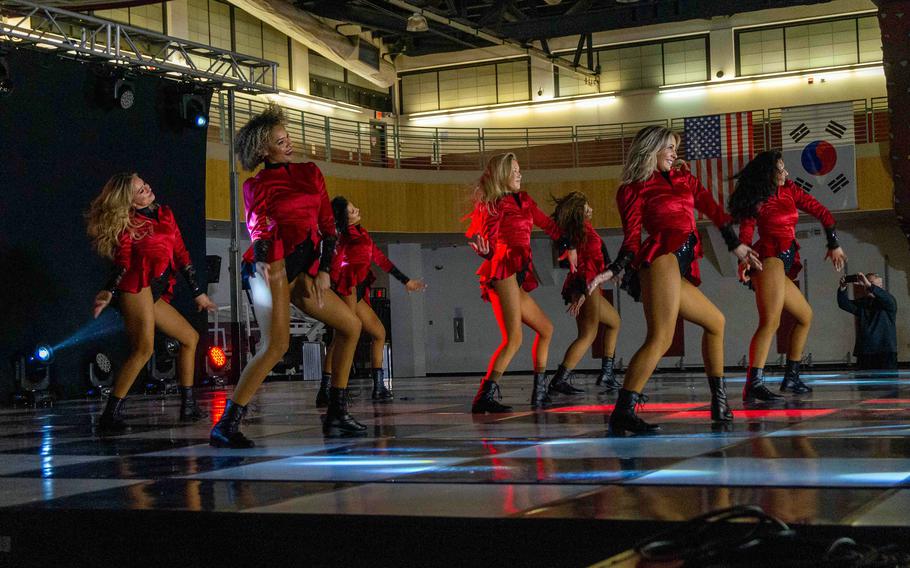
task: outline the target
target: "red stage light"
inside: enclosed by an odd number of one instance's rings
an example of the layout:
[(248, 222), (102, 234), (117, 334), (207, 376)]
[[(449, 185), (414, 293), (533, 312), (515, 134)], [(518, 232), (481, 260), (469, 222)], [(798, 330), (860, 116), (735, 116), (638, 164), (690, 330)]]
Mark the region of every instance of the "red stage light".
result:
[[(706, 402), (697, 402), (693, 403), (647, 403), (638, 409), (641, 412), (677, 412), (706, 406), (711, 403)], [(612, 412), (614, 405), (610, 404), (604, 405), (580, 405), (554, 408), (546, 411), (553, 413), (607, 413)]]
[(221, 370), (227, 363), (227, 357), (223, 349), (218, 346), (211, 346), (208, 351), (208, 358), (210, 364), (214, 370)]

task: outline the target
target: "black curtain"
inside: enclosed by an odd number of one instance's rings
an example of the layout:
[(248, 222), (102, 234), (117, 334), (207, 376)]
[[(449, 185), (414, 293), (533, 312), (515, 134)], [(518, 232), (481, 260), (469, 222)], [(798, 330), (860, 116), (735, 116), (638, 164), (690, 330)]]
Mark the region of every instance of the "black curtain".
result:
[[(126, 344), (119, 313), (109, 308), (99, 322), (91, 321), (92, 300), (105, 279), (110, 264), (92, 251), (85, 230), (84, 213), (109, 176), (120, 171), (136, 171), (155, 191), (158, 201), (172, 207), (202, 284), (205, 280), (205, 185), (206, 131), (182, 125), (178, 113), (178, 96), (188, 86), (157, 77), (134, 76), (135, 104), (129, 109), (120, 109), (105, 89), (112, 65), (82, 62), (47, 53), (19, 49), (1, 55), (14, 88), (0, 99), (0, 308), (0, 402), (14, 390), (13, 361), (18, 351), (33, 349), (39, 342), (57, 346), (51, 376), (64, 396), (73, 397), (85, 392), (84, 362), (88, 352), (100, 346), (122, 357)], [(174, 304), (205, 337), (206, 316), (197, 314), (181, 278)]]

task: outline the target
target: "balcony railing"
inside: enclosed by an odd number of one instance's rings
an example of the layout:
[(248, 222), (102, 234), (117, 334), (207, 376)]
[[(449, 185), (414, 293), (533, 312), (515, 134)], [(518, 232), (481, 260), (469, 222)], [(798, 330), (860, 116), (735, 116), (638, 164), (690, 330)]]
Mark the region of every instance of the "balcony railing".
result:
[[(423, 170), (481, 170), (492, 155), (509, 151), (516, 153), (523, 169), (552, 169), (622, 165), (634, 135), (642, 128), (652, 124), (668, 126), (683, 134), (685, 118), (647, 122), (634, 122), (594, 125), (512, 128), (446, 128), (411, 126), (396, 126), (390, 123), (353, 121), (285, 108), (289, 132), (298, 150), (310, 159), (362, 166)], [(853, 108), (855, 144), (888, 141), (889, 127), (886, 97), (849, 101)], [(782, 146), (781, 117), (782, 109), (750, 110), (754, 127), (752, 143), (756, 152)], [(212, 103), (210, 136), (224, 142), (226, 97), (217, 93)], [(258, 99), (239, 94), (236, 106), (235, 124), (241, 125), (267, 106)], [(684, 135), (679, 154), (686, 157)]]

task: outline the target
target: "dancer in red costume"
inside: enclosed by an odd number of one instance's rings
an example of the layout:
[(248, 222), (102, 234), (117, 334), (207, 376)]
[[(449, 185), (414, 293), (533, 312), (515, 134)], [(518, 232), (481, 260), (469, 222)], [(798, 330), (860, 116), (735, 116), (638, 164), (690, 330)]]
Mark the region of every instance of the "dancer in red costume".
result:
[(617, 390), (622, 386), (615, 378), (613, 370), (614, 355), (621, 321), (618, 312), (601, 293), (586, 294), (587, 284), (605, 270), (610, 260), (605, 244), (590, 222), (593, 211), (582, 192), (573, 192), (563, 197), (554, 199), (556, 205), (553, 218), (568, 242), (577, 249), (577, 271), (568, 273), (561, 293), (571, 314), (576, 317), (578, 332), (577, 338), (567, 349), (562, 362), (552, 380), (558, 384), (563, 376), (570, 375), (586, 351), (595, 341), (600, 323), (605, 326), (602, 348), (602, 370), (596, 382), (597, 386), (603, 384), (608, 392)]
[[(741, 260), (759, 268), (760, 262), (748, 246), (740, 243), (732, 227), (730, 218), (686, 167), (674, 168), (679, 138), (672, 130), (657, 125), (640, 130), (633, 140), (623, 171), (623, 181), (616, 196), (625, 236), (618, 258), (606, 272), (594, 280), (589, 290), (616, 275), (628, 266), (636, 271), (627, 279), (627, 289), (636, 299), (641, 298), (647, 324), (646, 341), (631, 359), (610, 422), (610, 433), (646, 433), (658, 430), (659, 426), (647, 423), (636, 415), (636, 405), (643, 402), (642, 390), (663, 355), (671, 345), (678, 316), (703, 328), (702, 353), (711, 392), (711, 416), (714, 421), (730, 421), (734, 417), (727, 403), (724, 373), (724, 316), (697, 287), (700, 283), (698, 260), (702, 255), (694, 213), (695, 208), (707, 215), (720, 230), (730, 250)], [(642, 228), (650, 235), (642, 242)]]
[[(402, 283), (409, 292), (423, 291), (426, 287), (423, 281), (408, 278), (377, 248), (366, 229), (362, 228), (360, 210), (343, 196), (337, 196), (331, 202), (339, 238), (335, 261), (332, 272), (332, 280), (337, 293), (361, 321), (363, 331), (371, 336), (371, 373), (373, 384), (371, 399), (380, 402), (388, 402), (394, 399), (392, 392), (386, 385), (383, 364), (383, 353), (386, 336), (385, 327), (370, 305), (370, 287), (375, 279), (370, 267), (374, 263)], [(327, 351), (321, 383), (316, 399), (316, 405), (320, 407), (328, 404), (328, 394), (335, 344), (334, 339)]]
[(801, 210), (821, 221), (826, 234), (828, 251), (824, 257), (831, 260), (835, 270), (841, 271), (847, 258), (838, 241), (833, 216), (822, 204), (787, 178), (787, 173), (779, 151), (768, 151), (758, 154), (737, 176), (736, 188), (729, 201), (730, 212), (740, 224), (740, 241), (751, 246), (756, 225), (760, 239), (753, 245), (764, 267), (760, 272), (749, 271), (746, 265), (741, 266), (740, 277), (754, 289), (760, 323), (750, 343), (747, 381), (743, 391), (743, 402), (773, 401), (782, 397), (765, 387), (763, 373), (771, 342), (779, 327), (782, 311), (787, 311), (796, 321), (790, 336), (785, 373), (779, 391), (800, 394), (812, 391), (799, 377), (801, 358), (812, 320), (812, 309), (793, 281), (802, 269), (794, 230)]
[(98, 253), (115, 261), (111, 275), (103, 290), (95, 297), (94, 314), (96, 318), (116, 298), (118, 308), (122, 313), (131, 348), (129, 355), (118, 373), (98, 424), (101, 434), (123, 433), (129, 428), (122, 415), (124, 400), (140, 371), (153, 354), (155, 328), (179, 341), (180, 348), (177, 360), (177, 371), (181, 396), (180, 420), (195, 421), (208, 416), (196, 404), (193, 393), (194, 361), (199, 334), (170, 304), (176, 279), (175, 270), (181, 271), (193, 293), (198, 310), (218, 309), (197, 284), (196, 273), (171, 209), (155, 202), (155, 195), (150, 186), (135, 173), (120, 173), (109, 179), (87, 213), (88, 233)]
[(265, 167), (243, 184), (247, 223), (253, 245), (245, 255), (244, 271), (248, 277), (256, 315), (265, 345), (246, 366), (220, 420), (211, 431), (210, 442), (213, 446), (243, 448), (254, 445), (238, 429), (247, 405), (267, 374), (289, 349), (290, 302), (336, 330), (337, 345), (329, 405), (323, 421), (323, 433), (328, 436), (363, 434), (366, 428), (348, 413), (345, 389), (361, 325), (356, 316), (330, 288), (330, 271), (335, 251), (336, 231), (323, 175), (315, 163), (293, 163), (293, 145), (286, 130), (283, 112), (274, 105), (249, 121), (239, 132), (234, 150), (244, 168), (251, 171), (264, 161)]
[[(539, 286), (532, 263), (530, 242), (532, 226), (537, 225), (556, 241), (563, 236), (554, 221), (540, 210), (535, 202), (526, 192), (521, 191), (521, 173), (515, 154), (507, 153), (492, 157), (474, 189), (475, 205), (466, 235), (471, 239), (471, 247), (485, 259), (478, 271), (483, 298), (491, 303), (503, 336), (502, 342), (491, 358), (487, 373), (481, 383), (472, 405), (472, 413), (507, 412), (512, 407), (500, 403), (501, 397), (498, 382), (522, 343), (522, 323), (532, 328), (536, 334), (533, 351), (534, 379), (531, 404), (534, 409), (549, 402), (546, 369), (549, 345), (553, 332), (553, 324), (528, 293)], [(574, 394), (581, 391), (564, 379), (562, 383), (548, 385), (552, 391)], [(574, 249), (570, 249), (568, 255), (573, 271), (576, 258)]]

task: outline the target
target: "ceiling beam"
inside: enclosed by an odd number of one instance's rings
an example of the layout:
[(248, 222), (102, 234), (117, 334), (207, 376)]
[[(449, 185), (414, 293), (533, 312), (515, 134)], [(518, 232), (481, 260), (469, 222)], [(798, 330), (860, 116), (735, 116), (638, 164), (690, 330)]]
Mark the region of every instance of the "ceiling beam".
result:
[[(506, 34), (507, 37), (502, 37), (469, 25), (457, 21), (429, 10), (402, 0), (387, 0), (387, 3), (403, 9), (419, 13), (428, 19), (445, 25), (459, 31), (501, 46), (508, 47), (534, 58), (545, 60), (550, 63), (567, 69), (599, 83), (599, 75), (590, 69), (575, 65), (561, 58), (555, 58), (540, 49), (515, 40)], [(537, 36), (541, 37), (553, 37), (551, 36)]]

